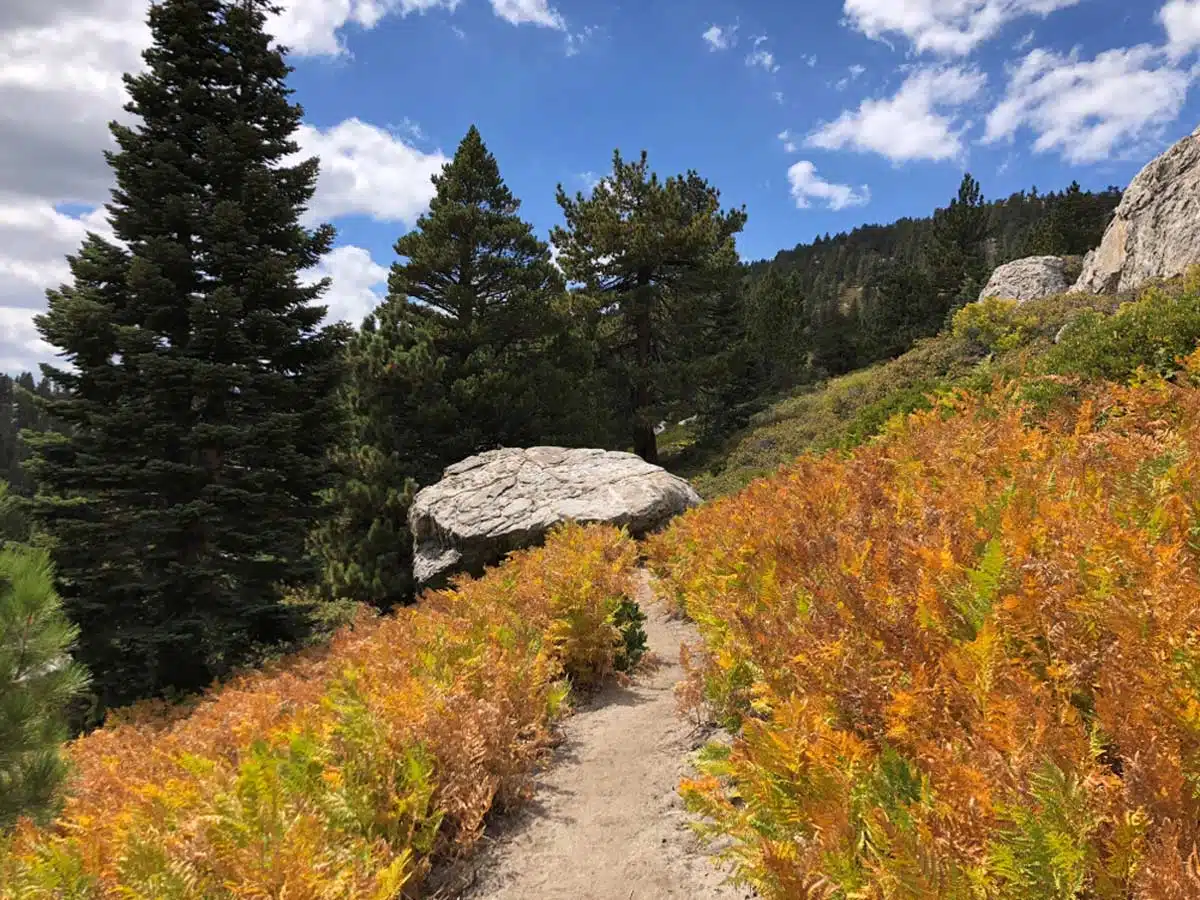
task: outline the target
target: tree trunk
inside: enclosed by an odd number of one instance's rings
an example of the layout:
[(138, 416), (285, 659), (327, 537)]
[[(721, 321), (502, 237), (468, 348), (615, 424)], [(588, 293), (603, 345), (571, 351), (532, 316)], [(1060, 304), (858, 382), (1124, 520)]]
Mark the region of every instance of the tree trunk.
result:
[(650, 293), (650, 271), (639, 272), (635, 309), (636, 358), (634, 400), (634, 452), (648, 463), (658, 465), (657, 439), (651, 422), (647, 421), (648, 411), (653, 403), (652, 376), (651, 368), (653, 361), (652, 315), (654, 300)]
[(657, 445), (657, 437), (654, 431), (653, 425), (642, 422), (636, 422), (634, 429), (634, 452), (647, 462), (655, 465), (659, 464)]

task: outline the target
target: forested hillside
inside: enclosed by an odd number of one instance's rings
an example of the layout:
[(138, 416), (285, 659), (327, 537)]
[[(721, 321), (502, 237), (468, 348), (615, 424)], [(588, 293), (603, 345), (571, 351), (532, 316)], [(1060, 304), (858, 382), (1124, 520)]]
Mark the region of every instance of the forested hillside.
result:
[(998, 200), (986, 201), (978, 182), (968, 174), (955, 198), (926, 217), (902, 219), (887, 225), (868, 225), (780, 252), (773, 260), (749, 264), (743, 299), (752, 333), (760, 343), (758, 354), (771, 369), (770, 386), (788, 388), (823, 376), (840, 374), (904, 352), (916, 339), (938, 333), (951, 310), (976, 299), (993, 268), (1003, 263), (1029, 255), (1081, 256), (1097, 245), (1122, 193), (1115, 186), (1098, 193), (1082, 191), (1076, 182), (1057, 192), (1039, 193), (1036, 187)]

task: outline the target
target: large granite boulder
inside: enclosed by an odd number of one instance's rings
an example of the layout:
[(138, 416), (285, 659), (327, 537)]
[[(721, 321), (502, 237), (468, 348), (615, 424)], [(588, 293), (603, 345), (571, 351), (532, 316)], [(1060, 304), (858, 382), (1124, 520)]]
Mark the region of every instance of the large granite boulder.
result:
[(419, 586), (434, 587), (444, 584), (450, 574), (461, 571), (476, 573), (513, 550), (537, 544), (553, 526), (568, 520), (626, 526), (635, 536), (655, 530), (702, 499), (687, 482), (629, 453), (598, 450), (538, 447), (497, 449), (467, 459), (445, 469), (442, 480), (417, 492), (408, 518), (414, 541), (414, 575)]
[(1002, 265), (995, 269), (985, 288), (981, 292), (979, 299), (994, 297), (1022, 302), (1065, 293), (1069, 286), (1066, 272), (1067, 260), (1056, 256), (1035, 256), (1016, 260)]
[(1099, 247), (1088, 254), (1072, 291), (1093, 294), (1112, 293), (1137, 288), (1153, 279), (1171, 277), (1184, 273), (1190, 266), (1200, 263), (1200, 132), (1200, 127), (1143, 168), (1125, 191)]

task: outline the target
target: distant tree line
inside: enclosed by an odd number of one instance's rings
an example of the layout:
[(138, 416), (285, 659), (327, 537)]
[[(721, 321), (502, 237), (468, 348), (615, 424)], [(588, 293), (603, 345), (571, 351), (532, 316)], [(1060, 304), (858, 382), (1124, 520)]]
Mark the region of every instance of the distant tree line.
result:
[[(91, 233), (69, 260), (71, 276), (35, 320), (39, 334), (68, 362), (0, 381), (0, 478), (12, 486), (3, 499), (11, 541), (46, 555), (6, 563), (43, 578), (38, 588), (0, 595), (0, 616), (40, 597), (48, 612), (47, 659), (67, 646), (92, 675), (88, 700), (72, 705), (76, 729), (98, 722), (106, 710), (144, 698), (188, 693), (308, 634), (320, 603), (346, 598), (385, 608), (414, 599), (407, 515), (413, 492), (467, 455), (502, 445), (554, 444), (628, 449), (657, 462), (656, 423), (694, 413), (705, 441), (739, 429), (768, 394), (901, 352), (977, 293), (992, 264), (1028, 252), (1077, 253), (1096, 242), (1118, 194), (1029, 193), (988, 205), (970, 175), (955, 200), (929, 218), (868, 227), (782, 252), (772, 263), (740, 264), (735, 242), (747, 218), (694, 170), (660, 179), (647, 160), (614, 153), (611, 171), (587, 194), (556, 193), (564, 222), (544, 241), (536, 236), (474, 126), (435, 180), (431, 207), (396, 244), (387, 297), (358, 327), (326, 323), (325, 282), (309, 286), (299, 278), (333, 246), (333, 227), (300, 224), (316, 185), (319, 160), (292, 160), (302, 109), (291, 100), (285, 56), (264, 31), (269, 0), (163, 0), (150, 8), (146, 69), (125, 79), (136, 125), (111, 125), (117, 148), (106, 156), (117, 183), (107, 210), (117, 242)], [(79, 694), (84, 675), (72, 667), (42, 685), (42, 711)], [(36, 683), (0, 665), (0, 687)], [(10, 658), (13, 633), (0, 630), (0, 661)], [(0, 729), (0, 780), (8, 765)], [(53, 714), (42, 734), (57, 735)]]
[(839, 374), (904, 352), (916, 339), (936, 333), (955, 309), (976, 299), (996, 265), (1031, 255), (1081, 256), (1098, 245), (1122, 192), (1114, 186), (1100, 192), (1084, 192), (1076, 182), (1061, 192), (1020, 191), (1003, 200), (986, 202), (977, 181), (968, 172), (955, 199), (925, 219), (906, 218), (888, 225), (869, 225), (778, 253), (774, 260), (748, 265), (743, 290), (749, 331), (767, 365), (771, 386), (784, 389), (815, 378)]

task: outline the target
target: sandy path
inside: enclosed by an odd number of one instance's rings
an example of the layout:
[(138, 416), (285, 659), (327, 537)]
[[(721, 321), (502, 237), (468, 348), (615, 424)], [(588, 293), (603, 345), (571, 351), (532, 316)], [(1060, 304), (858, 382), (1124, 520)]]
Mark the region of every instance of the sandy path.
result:
[(754, 896), (746, 889), (734, 888), (706, 855), (687, 826), (688, 818), (676, 789), (688, 769), (690, 757), (705, 739), (677, 715), (673, 687), (684, 675), (678, 660), (680, 643), (698, 639), (692, 624), (668, 618), (661, 605), (653, 600), (646, 582), (639, 600), (648, 617), (646, 628), (649, 646), (663, 664), (639, 676), (631, 687), (611, 686), (564, 723), (565, 740), (537, 780), (534, 800), (494, 832), (495, 841), (472, 862), (474, 885), (464, 893), (450, 894), (464, 900), (662, 900), (667, 897), (694, 900), (731, 900)]

